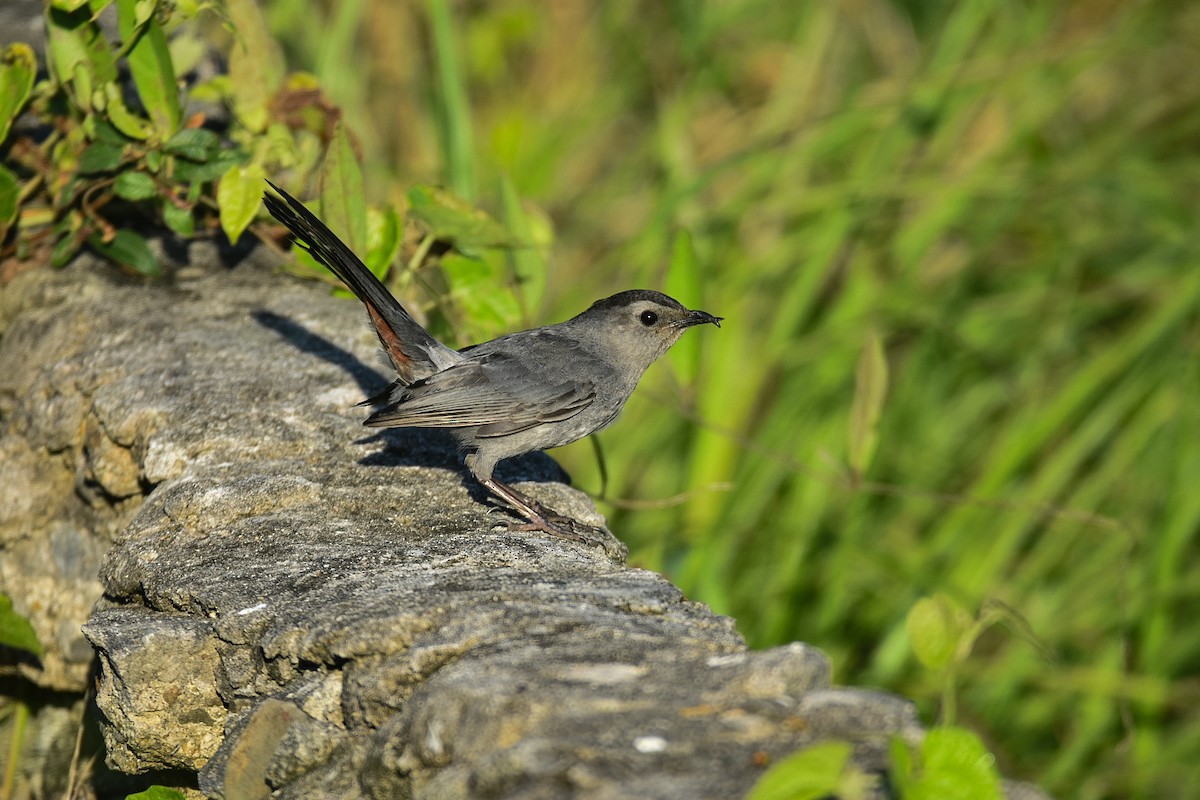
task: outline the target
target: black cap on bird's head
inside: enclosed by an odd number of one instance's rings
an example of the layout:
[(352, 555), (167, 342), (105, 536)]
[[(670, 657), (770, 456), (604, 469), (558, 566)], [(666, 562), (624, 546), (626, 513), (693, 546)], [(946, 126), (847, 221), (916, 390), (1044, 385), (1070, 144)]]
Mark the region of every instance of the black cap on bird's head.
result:
[[(635, 315), (643, 326), (652, 327), (661, 321), (666, 325), (678, 328), (685, 328), (700, 324), (713, 324), (719, 327), (723, 318), (714, 316), (704, 311), (688, 309), (672, 297), (656, 291), (639, 289), (625, 291), (597, 301), (583, 315), (605, 312), (619, 314), (623, 311), (631, 310), (640, 312)], [(665, 321), (660, 319), (663, 315), (659, 309), (667, 310)]]

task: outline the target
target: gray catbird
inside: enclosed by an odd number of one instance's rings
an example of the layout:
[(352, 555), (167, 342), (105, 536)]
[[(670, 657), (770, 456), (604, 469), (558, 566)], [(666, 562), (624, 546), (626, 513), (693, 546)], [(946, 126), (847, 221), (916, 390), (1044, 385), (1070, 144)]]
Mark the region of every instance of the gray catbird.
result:
[(691, 310), (660, 292), (631, 289), (601, 300), (576, 317), (558, 324), (519, 332), (456, 351), (439, 342), (414, 319), (342, 241), (310, 211), (283, 190), (270, 183), (282, 200), (266, 192), (263, 199), (269, 212), (292, 232), (299, 243), (346, 284), (365, 305), (386, 355), (399, 377), (384, 390), (362, 404), (385, 404), (363, 423), (373, 427), (422, 427), (450, 429), (467, 452), (466, 463), (475, 478), (529, 522), (522, 529), (539, 530), (577, 541), (591, 541), (577, 532), (578, 522), (557, 514), (492, 476), (498, 461), (527, 453), (567, 445), (614, 422), (645, 370), (692, 326), (709, 323), (719, 326), (721, 319), (703, 311)]

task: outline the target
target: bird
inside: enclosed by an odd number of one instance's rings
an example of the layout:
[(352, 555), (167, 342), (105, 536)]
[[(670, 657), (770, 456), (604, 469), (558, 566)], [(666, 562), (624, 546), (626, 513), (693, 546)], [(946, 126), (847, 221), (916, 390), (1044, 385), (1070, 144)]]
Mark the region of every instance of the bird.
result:
[(362, 423), (371, 428), (447, 428), (466, 452), (465, 465), (476, 480), (524, 521), (509, 523), (512, 529), (541, 532), (577, 542), (594, 543), (593, 528), (558, 513), (494, 477), (495, 466), (504, 459), (566, 445), (607, 427), (617, 418), (645, 371), (692, 327), (709, 323), (719, 327), (723, 318), (689, 308), (658, 290), (630, 289), (599, 300), (570, 320), (505, 335), (456, 351), (424, 329), (341, 239), (301, 202), (268, 180), (271, 191), (264, 191), (264, 203), (270, 214), (291, 232), (296, 243), (339, 278), (365, 306), (387, 360), (397, 377), (381, 392), (360, 404), (378, 406)]

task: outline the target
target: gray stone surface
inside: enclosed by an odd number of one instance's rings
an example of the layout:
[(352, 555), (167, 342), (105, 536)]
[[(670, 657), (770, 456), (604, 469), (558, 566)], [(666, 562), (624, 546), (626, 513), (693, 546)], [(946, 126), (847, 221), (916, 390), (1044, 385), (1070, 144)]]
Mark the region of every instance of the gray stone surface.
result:
[[(12, 595), (49, 647), (44, 663), (16, 665), (24, 677), (55, 688), (82, 688), (90, 656), (78, 628), (96, 603), (83, 629), (100, 658), (97, 700), (110, 763), (123, 771), (178, 769), (196, 772), (205, 795), (228, 798), (726, 798), (742, 796), (772, 760), (827, 737), (855, 742), (855, 759), (867, 771), (884, 768), (888, 737), (921, 738), (912, 705), (888, 694), (829, 686), (829, 665), (822, 653), (800, 644), (750, 653), (730, 621), (687, 599), (660, 575), (627, 567), (615, 538), (605, 550), (505, 529), (462, 469), (449, 437), (433, 432), (364, 430), (356, 403), (386, 382), (374, 367), (375, 343), (358, 304), (263, 269), (183, 270), (172, 286), (150, 288), (104, 278), (96, 268), (80, 264), (66, 272), (23, 275), (0, 299), (0, 409), (0, 590)], [(536, 455), (507, 466), (501, 476), (558, 509), (601, 522), (587, 498), (562, 484), (553, 461)]]

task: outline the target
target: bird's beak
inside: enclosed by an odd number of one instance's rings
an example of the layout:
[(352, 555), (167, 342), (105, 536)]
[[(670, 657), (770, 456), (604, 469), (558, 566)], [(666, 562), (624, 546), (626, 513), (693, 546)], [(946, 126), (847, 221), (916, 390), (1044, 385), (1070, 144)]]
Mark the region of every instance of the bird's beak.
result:
[(723, 318), (714, 316), (705, 311), (697, 310), (691, 310), (686, 317), (675, 324), (679, 327), (684, 328), (711, 323), (718, 327)]

